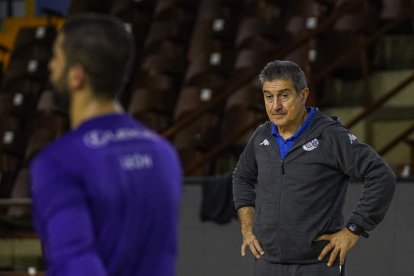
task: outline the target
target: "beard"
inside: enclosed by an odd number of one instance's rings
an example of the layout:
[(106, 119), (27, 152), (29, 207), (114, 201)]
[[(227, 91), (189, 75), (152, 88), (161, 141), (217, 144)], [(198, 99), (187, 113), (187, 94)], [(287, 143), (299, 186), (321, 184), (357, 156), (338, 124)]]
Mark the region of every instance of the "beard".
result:
[(65, 66), (65, 67), (62, 73), (56, 81), (52, 80), (50, 80), (50, 81), (52, 88), (54, 102), (58, 111), (62, 112), (66, 114), (69, 114), (70, 102), (70, 95), (68, 86), (67, 81), (67, 75), (69, 68), (69, 66)]

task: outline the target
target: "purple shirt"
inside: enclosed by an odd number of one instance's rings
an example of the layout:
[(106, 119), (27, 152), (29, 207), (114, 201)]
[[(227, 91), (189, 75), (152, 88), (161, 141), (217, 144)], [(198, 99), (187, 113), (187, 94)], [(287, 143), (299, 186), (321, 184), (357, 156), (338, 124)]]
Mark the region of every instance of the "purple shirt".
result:
[(181, 169), (176, 152), (168, 142), (128, 116), (121, 114), (112, 114), (87, 121), (48, 146), (35, 158), (31, 165), (32, 188), (34, 204), (33, 213), (36, 230), (42, 242), (47, 265), (47, 275), (96, 276), (104, 275), (129, 276), (164, 276), (175, 275), (175, 266), (177, 254), (177, 221), (179, 204), (181, 193)]

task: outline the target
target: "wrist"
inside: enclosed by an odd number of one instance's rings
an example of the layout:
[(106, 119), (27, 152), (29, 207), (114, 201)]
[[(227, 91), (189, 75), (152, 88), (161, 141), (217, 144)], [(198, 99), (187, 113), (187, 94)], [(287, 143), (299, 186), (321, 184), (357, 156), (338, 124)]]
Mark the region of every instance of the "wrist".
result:
[(352, 233), (356, 235), (361, 236), (365, 238), (368, 238), (369, 236), (369, 234), (360, 226), (354, 223), (348, 223), (346, 226), (347, 229)]
[(243, 236), (249, 236), (253, 234), (253, 232), (250, 228), (250, 230), (243, 230), (241, 231)]

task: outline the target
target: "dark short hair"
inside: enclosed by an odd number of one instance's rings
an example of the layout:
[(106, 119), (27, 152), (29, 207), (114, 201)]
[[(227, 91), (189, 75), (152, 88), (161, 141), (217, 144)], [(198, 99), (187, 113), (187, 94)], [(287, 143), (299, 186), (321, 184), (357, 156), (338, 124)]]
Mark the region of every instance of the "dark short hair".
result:
[(92, 14), (91, 13), (74, 15), (68, 18), (64, 24), (61, 31), (64, 36), (62, 47), (66, 60), (66, 65), (80, 64), (87, 73), (92, 89), (97, 97), (114, 98), (123, 90), (132, 70), (135, 55), (134, 50), (134, 44), (132, 36), (126, 29), (123, 22), (111, 16), (102, 14)]
[(281, 79), (286, 80), (291, 80), (295, 89), (298, 95), (303, 89), (307, 87), (307, 82), (306, 77), (302, 69), (295, 63), (291, 61), (283, 60), (276, 60), (266, 64), (266, 65), (262, 70), (259, 76), (259, 80), (262, 85), (266, 81), (272, 81)]

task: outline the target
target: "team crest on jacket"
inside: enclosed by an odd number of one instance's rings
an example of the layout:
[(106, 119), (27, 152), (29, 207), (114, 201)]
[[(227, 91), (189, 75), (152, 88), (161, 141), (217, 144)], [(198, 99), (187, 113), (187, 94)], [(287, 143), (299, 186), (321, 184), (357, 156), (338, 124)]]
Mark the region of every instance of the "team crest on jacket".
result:
[(318, 139), (314, 139), (312, 140), (304, 145), (303, 144), (303, 149), (306, 151), (311, 151), (317, 148), (319, 144), (319, 143)]

